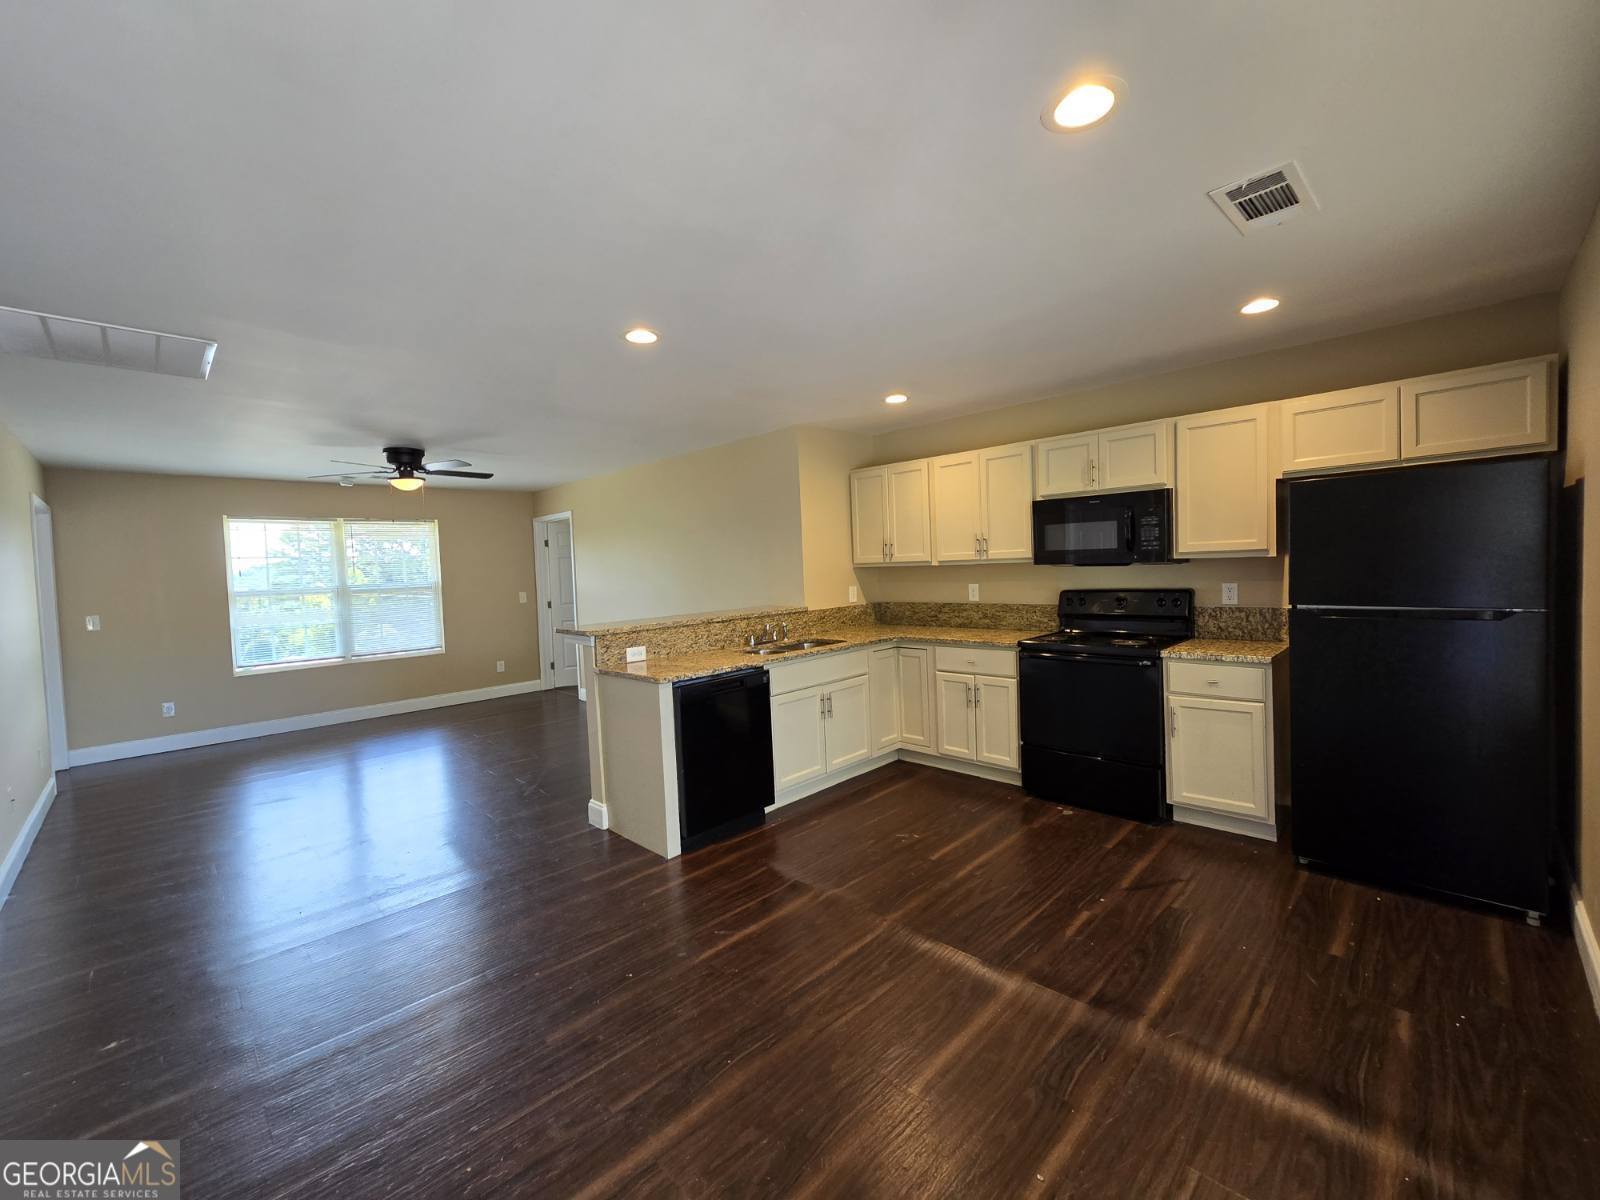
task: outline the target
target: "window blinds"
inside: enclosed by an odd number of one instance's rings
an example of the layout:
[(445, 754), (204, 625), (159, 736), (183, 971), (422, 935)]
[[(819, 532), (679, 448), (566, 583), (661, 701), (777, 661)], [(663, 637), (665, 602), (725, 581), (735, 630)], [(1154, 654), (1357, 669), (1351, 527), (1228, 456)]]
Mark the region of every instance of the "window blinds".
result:
[(225, 523), (234, 667), (237, 672), (440, 651), (443, 647), (437, 523), (346, 520), (301, 521), (229, 519)]

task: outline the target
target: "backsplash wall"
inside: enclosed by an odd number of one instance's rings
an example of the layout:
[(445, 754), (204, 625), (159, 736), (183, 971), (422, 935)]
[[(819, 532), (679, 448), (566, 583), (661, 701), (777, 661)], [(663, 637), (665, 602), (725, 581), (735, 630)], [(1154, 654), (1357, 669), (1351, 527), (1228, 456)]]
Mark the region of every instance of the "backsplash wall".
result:
[(979, 602), (989, 604), (1047, 605), (1053, 612), (1059, 591), (1068, 588), (1194, 588), (1197, 608), (1222, 605), (1222, 583), (1238, 583), (1240, 607), (1281, 608), (1286, 602), (1286, 556), (1275, 557), (1198, 560), (1181, 563), (1117, 567), (1042, 566), (1029, 563), (965, 564), (941, 566), (869, 566), (856, 569), (866, 599), (874, 603), (893, 602), (969, 603), (968, 584), (979, 584)]

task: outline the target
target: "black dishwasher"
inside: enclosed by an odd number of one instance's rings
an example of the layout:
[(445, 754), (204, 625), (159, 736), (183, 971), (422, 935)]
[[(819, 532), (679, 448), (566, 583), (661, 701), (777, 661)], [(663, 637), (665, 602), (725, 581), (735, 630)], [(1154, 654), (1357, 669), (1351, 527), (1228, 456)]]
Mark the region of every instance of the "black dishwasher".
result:
[(764, 668), (753, 668), (703, 679), (684, 681), (674, 685), (681, 847), (686, 852), (764, 823), (766, 809), (774, 800), (769, 676)]

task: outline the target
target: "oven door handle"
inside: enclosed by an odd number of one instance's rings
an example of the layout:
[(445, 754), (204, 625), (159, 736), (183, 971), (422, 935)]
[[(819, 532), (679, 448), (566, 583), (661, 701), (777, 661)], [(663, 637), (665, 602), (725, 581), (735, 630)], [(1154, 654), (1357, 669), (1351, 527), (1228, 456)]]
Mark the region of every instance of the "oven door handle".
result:
[(1146, 667), (1155, 666), (1154, 660), (1117, 656), (1099, 656), (1080, 654), (1067, 654), (1052, 652), (1030, 650), (1022, 652), (1026, 659), (1045, 659), (1058, 661), (1085, 662)]

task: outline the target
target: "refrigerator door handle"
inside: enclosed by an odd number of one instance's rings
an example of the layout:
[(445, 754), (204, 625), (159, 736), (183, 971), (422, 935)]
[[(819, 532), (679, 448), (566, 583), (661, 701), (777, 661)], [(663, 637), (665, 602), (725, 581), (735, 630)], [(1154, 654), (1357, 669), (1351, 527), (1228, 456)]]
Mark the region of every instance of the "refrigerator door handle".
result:
[(1543, 609), (1494, 608), (1475, 609), (1453, 608), (1328, 606), (1299, 605), (1294, 609), (1307, 614), (1332, 619), (1362, 620), (1383, 619), (1410, 619), (1476, 621), (1502, 621), (1522, 613), (1544, 613)]

